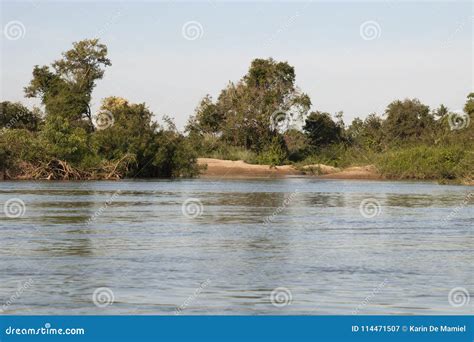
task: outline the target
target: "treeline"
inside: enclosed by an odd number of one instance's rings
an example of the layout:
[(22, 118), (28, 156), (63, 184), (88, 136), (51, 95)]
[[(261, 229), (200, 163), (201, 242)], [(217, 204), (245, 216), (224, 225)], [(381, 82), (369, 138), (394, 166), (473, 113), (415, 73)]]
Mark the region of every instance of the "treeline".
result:
[(312, 111), (311, 99), (295, 85), (295, 69), (286, 62), (278, 62), (271, 59), (254, 59), (246, 75), (236, 83), (229, 83), (215, 100), (209, 95), (204, 97), (189, 120), (184, 134), (178, 132), (172, 121), (166, 117), (164, 127), (153, 121), (153, 115), (144, 104), (132, 104), (123, 98), (111, 97), (103, 100), (100, 112), (95, 115), (91, 114), (90, 103), (93, 89), (111, 63), (107, 56), (107, 47), (94, 39), (78, 42), (57, 61), (48, 66), (35, 66), (31, 82), (25, 89), (25, 96), (40, 98), (44, 112), (36, 108), (31, 110), (18, 103), (2, 102), (0, 106), (0, 169), (8, 178), (61, 179), (104, 179), (130, 177), (169, 177), (192, 176), (198, 174), (196, 156), (226, 159), (242, 159), (251, 163), (269, 164), (274, 166), (290, 163), (300, 166), (317, 163), (344, 166), (359, 164), (375, 164), (384, 175), (391, 178), (442, 179), (472, 179), (474, 166), (474, 94), (469, 94), (462, 111), (452, 112), (442, 105), (433, 110), (416, 99), (396, 100), (389, 104), (382, 115), (370, 114), (364, 120), (357, 118), (349, 125), (344, 124), (342, 111), (333, 115), (320, 111)]
[(375, 164), (381, 173), (390, 178), (443, 179), (469, 180), (473, 178), (474, 162), (474, 111), (474, 92), (468, 95), (463, 111), (451, 112), (443, 104), (433, 110), (416, 99), (396, 100), (389, 104), (382, 115), (370, 114), (364, 120), (356, 118), (347, 127), (343, 120), (343, 111), (333, 115), (320, 111), (310, 111), (312, 103), (309, 96), (296, 87), (294, 68), (285, 62), (277, 62), (271, 59), (256, 59), (252, 63), (248, 72), (237, 84), (231, 83), (223, 90), (215, 101), (209, 95), (204, 98), (189, 121), (186, 129), (199, 155), (224, 159), (242, 159), (252, 163), (279, 165), (286, 163), (293, 163), (300, 166), (311, 164), (325, 164), (340, 166)]
[(103, 78), (105, 69), (112, 64), (107, 55), (107, 47), (94, 39), (74, 43), (72, 49), (63, 53), (62, 58), (54, 62), (49, 66), (34, 66), (32, 82), (25, 88), (25, 96), (39, 98), (44, 108), (44, 113), (36, 108), (31, 111), (18, 103), (4, 102), (0, 103), (0, 170), (6, 178), (22, 179), (115, 179), (127, 177), (169, 177), (192, 176), (197, 174), (196, 153), (190, 146), (187, 140), (176, 128), (170, 118), (165, 118), (166, 128), (153, 121), (153, 113), (143, 104), (133, 104), (122, 98), (112, 97), (103, 100), (100, 112), (95, 116), (91, 114), (90, 104), (92, 93), (97, 81)]

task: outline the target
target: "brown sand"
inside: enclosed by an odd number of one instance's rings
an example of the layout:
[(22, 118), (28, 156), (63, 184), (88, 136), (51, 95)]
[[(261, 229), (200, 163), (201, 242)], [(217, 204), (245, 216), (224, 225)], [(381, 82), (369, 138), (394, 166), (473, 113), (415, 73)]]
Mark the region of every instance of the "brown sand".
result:
[(245, 163), (243, 160), (235, 161), (207, 158), (198, 158), (198, 164), (203, 166), (207, 165), (207, 169), (202, 172), (201, 177), (208, 177), (213, 178), (217, 177), (238, 178), (265, 177), (279, 177), (299, 175), (313, 175), (321, 178), (344, 179), (382, 179), (373, 165), (358, 167), (353, 167), (342, 169), (322, 164), (310, 165), (303, 167), (303, 171), (298, 170), (290, 165), (277, 166), (272, 168), (268, 165), (256, 165)]
[(207, 165), (207, 169), (203, 171), (201, 177), (230, 177), (235, 178), (242, 177), (246, 178), (251, 177), (281, 177), (289, 175), (302, 175), (303, 172), (296, 170), (292, 165), (277, 166), (272, 168), (268, 165), (258, 165), (248, 164), (241, 160), (236, 161), (207, 158), (198, 158), (198, 165)]

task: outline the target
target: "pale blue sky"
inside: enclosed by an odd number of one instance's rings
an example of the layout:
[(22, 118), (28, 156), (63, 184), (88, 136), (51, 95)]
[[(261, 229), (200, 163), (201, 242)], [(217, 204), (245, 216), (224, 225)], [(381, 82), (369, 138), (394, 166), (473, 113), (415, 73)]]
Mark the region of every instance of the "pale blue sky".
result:
[[(47, 64), (58, 58), (61, 52), (70, 48), (73, 41), (99, 36), (108, 46), (113, 66), (107, 69), (105, 78), (98, 83), (93, 100), (95, 110), (103, 97), (113, 95), (122, 96), (134, 102), (145, 102), (159, 116), (167, 114), (175, 118), (179, 128), (183, 126), (201, 98), (208, 93), (215, 97), (229, 80), (236, 81), (245, 73), (252, 59), (269, 57), (288, 62), (295, 67), (298, 86), (311, 97), (314, 109), (332, 112), (344, 110), (346, 123), (357, 116), (364, 117), (373, 112), (382, 113), (388, 103), (396, 98), (415, 97), (433, 107), (443, 103), (454, 110), (462, 108), (467, 94), (473, 90), (472, 52), (473, 14), (471, 2), (403, 2), (391, 0), (375, 2), (233, 2), (205, 1), (194, 3), (170, 2), (97, 2), (49, 2), (33, 1), (1, 2), (1, 56), (2, 100), (23, 101), (31, 105), (36, 102), (23, 99), (23, 87), (29, 83), (33, 66)], [(183, 38), (182, 27), (188, 21), (197, 21), (203, 26), (202, 36), (194, 41)], [(12, 21), (20, 21), (25, 29), (19, 40), (7, 39), (6, 25)], [(361, 36), (360, 27), (366, 21), (377, 22), (377, 38), (368, 41)]]

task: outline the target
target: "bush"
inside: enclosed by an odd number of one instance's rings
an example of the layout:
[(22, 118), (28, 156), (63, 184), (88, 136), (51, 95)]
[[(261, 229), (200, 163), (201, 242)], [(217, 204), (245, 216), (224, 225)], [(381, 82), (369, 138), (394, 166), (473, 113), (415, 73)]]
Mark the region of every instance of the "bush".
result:
[(381, 155), (376, 163), (380, 171), (389, 178), (404, 179), (432, 179), (449, 180), (467, 178), (472, 177), (474, 166), (474, 157), (473, 153), (461, 146), (449, 146), (443, 147), (423, 145), (394, 150)]
[(270, 144), (266, 146), (263, 150), (258, 156), (257, 160), (258, 160), (259, 164), (263, 164), (267, 165), (268, 164), (272, 166), (281, 165), (287, 160), (288, 154), (288, 150), (286, 146), (285, 142), (282, 136), (275, 136), (272, 140)]

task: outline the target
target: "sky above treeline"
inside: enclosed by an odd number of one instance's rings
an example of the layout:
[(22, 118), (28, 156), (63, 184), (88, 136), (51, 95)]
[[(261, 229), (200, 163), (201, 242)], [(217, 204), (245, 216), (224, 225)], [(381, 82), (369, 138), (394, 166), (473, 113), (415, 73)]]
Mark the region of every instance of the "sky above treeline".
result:
[(183, 127), (202, 97), (209, 94), (216, 98), (229, 81), (237, 81), (246, 73), (252, 59), (272, 57), (279, 61), (287, 61), (295, 68), (297, 85), (312, 98), (313, 109), (333, 113), (342, 110), (347, 124), (356, 116), (363, 117), (374, 112), (382, 114), (387, 104), (395, 99), (418, 98), (433, 108), (442, 103), (454, 111), (462, 108), (467, 94), (473, 90), (473, 6), (471, 2), (403, 2), (391, 0), (366, 2), (225, 2), (217, 1), (185, 2), (81, 1), (1, 1), (1, 100), (23, 101), (31, 106), (40, 102), (24, 99), (23, 88), (29, 82), (34, 65), (50, 64), (76, 40), (99, 37), (108, 47), (112, 66), (106, 70), (105, 78), (97, 83), (93, 99), (93, 111), (98, 109), (102, 98), (113, 95), (123, 97), (133, 102), (145, 102), (160, 120), (164, 113), (174, 118), (179, 128)]

